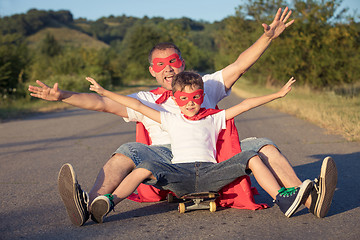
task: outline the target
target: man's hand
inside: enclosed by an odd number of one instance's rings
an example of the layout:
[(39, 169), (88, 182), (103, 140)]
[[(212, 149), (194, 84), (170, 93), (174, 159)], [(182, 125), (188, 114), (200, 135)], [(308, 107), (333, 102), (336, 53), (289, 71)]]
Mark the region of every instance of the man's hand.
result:
[(98, 94), (103, 96), (103, 95), (105, 91), (105, 89), (100, 86), (94, 79), (90, 77), (86, 77), (86, 81), (87, 79), (92, 85), (91, 84), (89, 89), (92, 91), (94, 91), (98, 93)]
[(288, 27), (296, 20), (292, 20), (289, 22), (287, 22), (292, 12), (291, 9), (288, 13), (288, 7), (286, 7), (281, 15), (282, 10), (283, 9), (279, 8), (272, 23), (269, 25), (268, 25), (264, 23), (262, 25), (264, 28), (265, 35), (270, 39), (272, 40), (276, 38)]
[(50, 87), (38, 80), (36, 80), (36, 82), (40, 87), (29, 85), (28, 90), (28, 91), (32, 92), (29, 94), (34, 97), (49, 101), (57, 101), (61, 100), (60, 95), (61, 97), (61, 92), (58, 88), (58, 83), (55, 83), (53, 87), (52, 88)]
[(287, 94), (288, 93), (290, 92), (292, 88), (291, 86), (294, 82), (295, 84), (296, 79), (293, 77), (291, 77), (289, 81), (284, 85), (278, 93), (280, 97), (285, 97)]

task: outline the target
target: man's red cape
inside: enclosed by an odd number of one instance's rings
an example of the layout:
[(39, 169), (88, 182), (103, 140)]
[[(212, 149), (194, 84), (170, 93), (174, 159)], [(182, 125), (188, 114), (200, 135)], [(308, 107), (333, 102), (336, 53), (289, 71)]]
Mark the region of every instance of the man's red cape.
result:
[[(217, 200), (217, 205), (224, 207), (230, 207), (240, 209), (247, 209), (254, 210), (268, 208), (268, 204), (256, 204), (254, 200), (254, 194), (257, 195), (258, 193), (255, 187), (251, 187), (251, 182), (250, 177), (246, 175), (238, 178), (231, 183), (222, 188), (219, 192), (220, 196)], [(226, 121), (226, 129), (224, 129), (220, 132), (217, 143), (217, 161), (219, 162), (227, 160), (241, 151), (238, 133), (233, 119)], [(137, 190), (137, 194), (133, 193), (128, 198), (131, 200), (138, 202), (155, 202), (165, 200), (170, 191), (160, 190), (152, 186), (140, 184)], [(151, 140), (147, 131), (141, 122), (136, 123), (136, 141), (144, 144), (151, 145)]]

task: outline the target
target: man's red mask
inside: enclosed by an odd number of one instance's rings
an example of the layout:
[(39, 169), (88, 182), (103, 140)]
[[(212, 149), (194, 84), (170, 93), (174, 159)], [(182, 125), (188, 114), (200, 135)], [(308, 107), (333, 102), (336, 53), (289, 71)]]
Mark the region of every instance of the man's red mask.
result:
[(182, 61), (179, 56), (179, 55), (175, 53), (166, 58), (154, 58), (152, 64), (153, 64), (152, 67), (154, 71), (158, 73), (162, 71), (167, 65), (169, 65), (173, 67), (178, 68), (182, 66)]
[(174, 94), (175, 100), (178, 105), (179, 106), (181, 107), (186, 105), (188, 102), (192, 101), (199, 105), (200, 105), (203, 103), (204, 97), (204, 91), (201, 89), (199, 89), (191, 93), (187, 93), (179, 91), (176, 91)]

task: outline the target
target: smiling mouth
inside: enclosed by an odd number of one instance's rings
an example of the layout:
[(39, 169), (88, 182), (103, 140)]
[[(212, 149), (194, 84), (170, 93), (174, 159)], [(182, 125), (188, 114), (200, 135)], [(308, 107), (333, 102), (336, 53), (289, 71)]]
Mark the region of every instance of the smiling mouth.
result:
[(174, 76), (175, 75), (170, 75), (172, 76), (166, 76), (164, 79), (167, 81), (172, 81)]

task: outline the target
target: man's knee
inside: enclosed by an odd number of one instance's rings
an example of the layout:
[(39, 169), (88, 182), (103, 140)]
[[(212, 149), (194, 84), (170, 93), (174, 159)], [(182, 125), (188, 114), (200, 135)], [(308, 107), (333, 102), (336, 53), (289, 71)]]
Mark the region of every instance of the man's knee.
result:
[(260, 152), (279, 152), (279, 150), (273, 145), (268, 144), (268, 145), (263, 146), (259, 151)]

